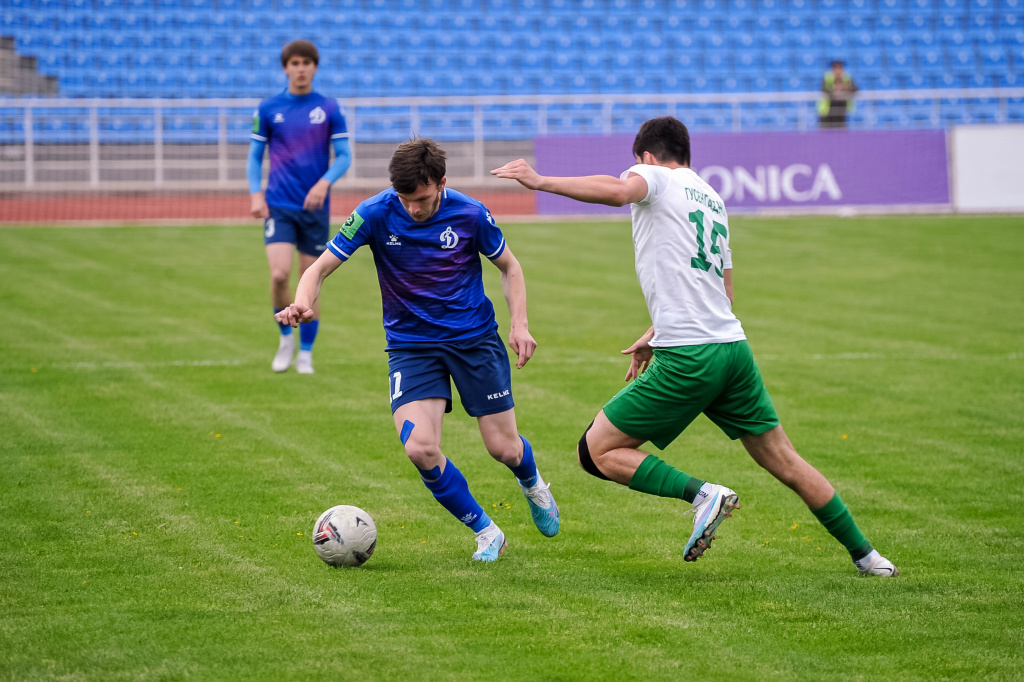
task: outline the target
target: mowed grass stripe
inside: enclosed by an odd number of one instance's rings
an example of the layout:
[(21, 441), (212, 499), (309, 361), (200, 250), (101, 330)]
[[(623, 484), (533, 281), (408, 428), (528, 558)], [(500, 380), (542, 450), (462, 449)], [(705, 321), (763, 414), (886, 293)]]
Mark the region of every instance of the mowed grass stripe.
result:
[[(1019, 325), (1024, 276), (1016, 266), (1024, 248), (1019, 218), (936, 218), (732, 220), (738, 309), (787, 428), (799, 448), (834, 480), (871, 539), (905, 571), (897, 582), (864, 580), (801, 504), (702, 417), (661, 456), (689, 471), (739, 489), (743, 506), (703, 561), (685, 565), (678, 557), (690, 521), (676, 505), (588, 478), (574, 464), (574, 443), (599, 406), (622, 385), (625, 363), (619, 354), (649, 324), (635, 279), (628, 225), (613, 223), (509, 226), (505, 233), (526, 271), (538, 357), (514, 377), (518, 417), (564, 510), (563, 534), (551, 541), (535, 532), (511, 475), (484, 454), (474, 423), (457, 409), (447, 420), (444, 446), (511, 539), (512, 550), (494, 567), (471, 564), (471, 538), (431, 500), (402, 454), (387, 407), (387, 380), (377, 287), (369, 254), (361, 253), (327, 282), (316, 377), (276, 376), (267, 369), (276, 334), (266, 302), (266, 264), (257, 232), (244, 227), (0, 231), (0, 293), (17, 322), (0, 330), (0, 458), (6, 485), (0, 508), (9, 525), (0, 538), (0, 610), (17, 615), (0, 622), (0, 673), (10, 677), (265, 679), (327, 677), (354, 670), (369, 678), (466, 679), (673, 679), (696, 673), (740, 679), (984, 676), (1012, 679), (1020, 669), (1024, 604), (1014, 568), (1024, 556), (1024, 525), (1015, 512), (1022, 490), (1024, 383)], [(321, 509), (340, 502), (359, 504), (375, 515), (381, 549), (360, 571), (331, 571), (317, 562), (307, 531)], [(496, 271), (485, 267), (488, 288), (506, 335), (507, 320)]]

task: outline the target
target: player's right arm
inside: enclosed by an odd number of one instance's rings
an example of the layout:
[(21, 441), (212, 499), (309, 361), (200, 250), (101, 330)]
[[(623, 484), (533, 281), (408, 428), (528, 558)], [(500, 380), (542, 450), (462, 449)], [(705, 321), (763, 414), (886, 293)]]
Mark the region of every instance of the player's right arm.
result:
[(647, 197), (649, 190), (646, 179), (636, 174), (630, 174), (624, 179), (606, 175), (581, 176), (575, 177), (541, 176), (524, 159), (518, 159), (490, 172), (497, 177), (516, 180), (526, 188), (565, 196), (582, 202), (615, 206), (621, 206), (642, 201)]
[(262, 171), (262, 161), (270, 133), (266, 122), (258, 107), (254, 112), (249, 152), (247, 160), (247, 175), (250, 191), (250, 212), (253, 217), (265, 219), (269, 217), (269, 211), (264, 194), (261, 189)]
[(332, 240), (327, 243), (325, 252), (308, 268), (300, 279), (293, 304), (283, 310), (275, 316), (280, 323), (296, 326), (300, 322), (311, 322), (313, 315), (313, 303), (318, 300), (323, 281), (343, 263), (349, 259), (355, 251), (371, 240), (371, 229), (364, 216), (370, 217), (370, 210), (363, 201), (352, 213)]
[(319, 297), (323, 281), (344, 262), (328, 250), (323, 253), (303, 274), (298, 285), (293, 303), (279, 312), (275, 316), (278, 322), (296, 327), (301, 322), (311, 322), (314, 315), (313, 306)]
[(250, 190), (250, 211), (253, 218), (269, 218), (269, 211), (264, 194), (261, 189), (262, 163), (266, 143), (253, 139), (250, 143), (250, 148), (247, 163), (247, 174)]

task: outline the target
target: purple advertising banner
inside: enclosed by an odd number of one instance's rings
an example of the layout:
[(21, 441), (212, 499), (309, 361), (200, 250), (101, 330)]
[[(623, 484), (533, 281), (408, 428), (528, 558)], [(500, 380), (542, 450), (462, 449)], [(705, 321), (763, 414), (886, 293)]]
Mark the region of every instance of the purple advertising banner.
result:
[[(728, 209), (754, 209), (782, 207), (945, 205), (950, 202), (945, 131), (939, 130), (916, 131), (833, 131), (746, 133), (703, 133), (692, 136), (692, 167), (719, 192)], [(535, 140), (536, 169), (543, 175), (581, 175), (604, 174), (618, 176), (633, 164), (631, 135), (542, 137)], [(628, 209), (588, 204), (541, 192), (537, 196), (538, 214), (628, 213)]]

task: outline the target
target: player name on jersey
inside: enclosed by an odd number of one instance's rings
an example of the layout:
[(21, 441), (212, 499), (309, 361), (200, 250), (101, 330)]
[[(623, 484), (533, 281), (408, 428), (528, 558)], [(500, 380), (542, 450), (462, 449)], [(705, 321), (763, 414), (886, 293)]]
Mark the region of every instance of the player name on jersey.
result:
[(714, 200), (706, 194), (697, 190), (689, 188), (685, 188), (685, 194), (687, 199), (704, 205), (714, 212), (720, 215), (724, 213), (724, 206), (723, 202)]

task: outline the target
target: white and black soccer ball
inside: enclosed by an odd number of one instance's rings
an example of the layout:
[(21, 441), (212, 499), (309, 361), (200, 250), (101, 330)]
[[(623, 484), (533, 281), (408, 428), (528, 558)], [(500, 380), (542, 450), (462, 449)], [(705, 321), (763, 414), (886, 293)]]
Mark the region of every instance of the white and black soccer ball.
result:
[(366, 562), (374, 552), (377, 536), (376, 524), (367, 513), (358, 507), (347, 505), (338, 505), (327, 510), (317, 520), (313, 530), (313, 542), (315, 551), (324, 562), (332, 566), (358, 566)]

